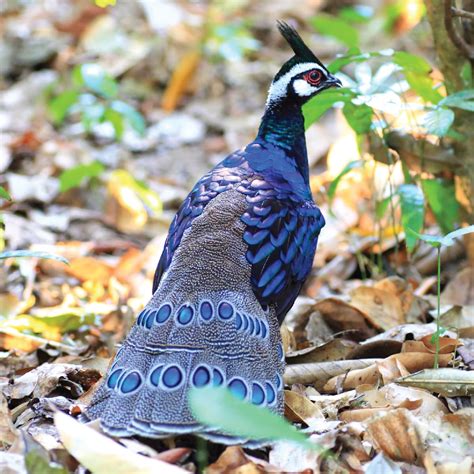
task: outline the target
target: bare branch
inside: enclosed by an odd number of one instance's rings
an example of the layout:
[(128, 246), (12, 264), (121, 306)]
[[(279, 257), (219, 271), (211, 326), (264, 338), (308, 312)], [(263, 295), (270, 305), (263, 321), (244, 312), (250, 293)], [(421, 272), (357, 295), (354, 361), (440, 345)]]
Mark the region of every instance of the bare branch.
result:
[(451, 7), (452, 16), (457, 17), (461, 17), (466, 18), (472, 21), (474, 21), (474, 13), (453, 7)]
[(453, 23), (452, 0), (444, 0), (444, 8), (445, 16), (444, 14), (445, 27), (447, 31), (449, 37), (453, 43), (463, 54), (466, 57), (470, 59), (474, 59), (474, 46), (469, 45), (458, 33), (455, 28)]

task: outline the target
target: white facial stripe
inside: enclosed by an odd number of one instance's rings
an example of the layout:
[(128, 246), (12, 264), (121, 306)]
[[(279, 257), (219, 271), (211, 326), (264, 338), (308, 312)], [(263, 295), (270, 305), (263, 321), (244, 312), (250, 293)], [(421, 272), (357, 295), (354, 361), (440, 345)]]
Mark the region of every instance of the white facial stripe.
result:
[(306, 81), (302, 79), (299, 79), (295, 81), (294, 80), (293, 87), (296, 93), (300, 96), (309, 96), (318, 90), (318, 87), (312, 86)]
[(317, 69), (326, 74), (327, 74), (327, 70), (318, 64), (316, 63), (304, 63), (296, 65), (289, 71), (282, 76), (276, 81), (271, 84), (268, 95), (267, 100), (267, 105), (271, 102), (277, 101), (286, 95), (288, 85), (294, 76), (313, 69)]

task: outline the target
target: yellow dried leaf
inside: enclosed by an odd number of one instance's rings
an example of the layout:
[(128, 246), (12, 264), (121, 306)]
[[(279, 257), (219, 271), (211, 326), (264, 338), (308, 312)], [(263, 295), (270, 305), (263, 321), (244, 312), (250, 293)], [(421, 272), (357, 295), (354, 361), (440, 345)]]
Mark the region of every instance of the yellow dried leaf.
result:
[(311, 402), (308, 398), (301, 394), (294, 391), (284, 390), (285, 400), (285, 417), (294, 422), (303, 422), (310, 426), (314, 420), (319, 420), (324, 419), (324, 416), (316, 403)]
[(163, 95), (162, 102), (162, 108), (166, 111), (170, 112), (175, 110), (185, 92), (189, 89), (189, 85), (194, 83), (194, 74), (199, 64), (201, 57), (200, 51), (195, 50), (187, 52), (182, 58), (174, 71), (172, 76)]
[(113, 269), (106, 263), (94, 257), (80, 257), (71, 261), (69, 266), (67, 269), (67, 273), (81, 281), (88, 281), (99, 282), (107, 286), (108, 281), (113, 273)]
[(403, 308), (399, 297), (388, 291), (373, 287), (361, 286), (351, 291), (351, 304), (367, 315), (368, 319), (372, 325), (383, 330), (387, 330), (395, 326), (405, 323)]
[(187, 471), (156, 459), (152, 459), (135, 453), (89, 427), (77, 421), (61, 412), (57, 412), (54, 417), (55, 424), (62, 442), (66, 448), (77, 460), (94, 474), (127, 474), (131, 473), (142, 474), (185, 474)]
[(411, 416), (408, 410), (401, 408), (391, 411), (368, 423), (367, 431), (377, 451), (381, 451), (393, 460), (420, 465), (424, 455), (424, 448), (414, 424)]

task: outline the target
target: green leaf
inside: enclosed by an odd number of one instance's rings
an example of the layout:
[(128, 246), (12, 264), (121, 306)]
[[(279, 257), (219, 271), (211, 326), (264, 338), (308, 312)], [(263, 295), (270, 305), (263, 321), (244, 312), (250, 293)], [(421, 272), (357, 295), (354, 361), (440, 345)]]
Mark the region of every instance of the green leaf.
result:
[(11, 201), (11, 197), (7, 191), (1, 185), (0, 187), (0, 198), (3, 199), (10, 201)]
[(281, 417), (272, 413), (268, 409), (256, 406), (238, 399), (225, 387), (208, 387), (201, 388), (192, 388), (189, 393), (189, 405), (194, 416), (199, 422), (219, 429), (229, 434), (254, 440), (276, 441), (281, 440), (293, 441), (309, 449), (313, 449), (317, 447), (308, 441), (305, 435), (298, 431)]
[(43, 324), (50, 327), (57, 327), (64, 333), (74, 331), (85, 325), (94, 325), (96, 322), (96, 314), (92, 312), (86, 307), (71, 307), (57, 306), (53, 307), (38, 308), (35, 310), (31, 310), (31, 314), (27, 315), (27, 318), (32, 322), (31, 326), (34, 326), (35, 322)]
[(348, 22), (367, 23), (373, 16), (374, 13), (373, 8), (361, 5), (353, 7), (348, 7), (342, 8), (339, 12), (339, 17), (343, 19)]
[(115, 100), (111, 104), (111, 108), (121, 114), (135, 131), (143, 136), (146, 126), (145, 121), (141, 113), (137, 111), (134, 107), (122, 101)]
[(466, 60), (463, 66), (462, 66), (460, 75), (466, 88), (469, 88), (473, 86), (472, 68), (471, 64), (469, 60)]
[(51, 117), (55, 125), (60, 125), (64, 120), (71, 107), (76, 103), (77, 103), (79, 95), (77, 91), (71, 90), (67, 90), (55, 97), (51, 101), (48, 105), (48, 110)]
[(460, 207), (455, 196), (455, 188), (453, 183), (442, 179), (423, 179), (421, 183), (424, 194), (430, 207), (434, 214), (439, 225), (445, 234), (455, 228), (455, 224), (459, 221), (459, 213)]
[(94, 161), (88, 164), (78, 165), (67, 170), (63, 171), (59, 177), (60, 185), (60, 192), (65, 192), (71, 189), (79, 186), (87, 179), (100, 176), (104, 172), (105, 168), (99, 161)]
[(341, 68), (348, 64), (355, 62), (361, 62), (366, 61), (372, 58), (379, 57), (389, 57), (393, 56), (394, 52), (392, 49), (383, 50), (374, 52), (370, 52), (361, 53), (360, 49), (356, 48), (352, 48), (344, 55), (339, 57), (328, 65), (328, 70), (332, 73), (338, 72)]
[(432, 79), (428, 76), (424, 74), (419, 74), (409, 71), (405, 71), (405, 76), (410, 87), (423, 98), (426, 102), (430, 102), (436, 104), (442, 100), (443, 96), (437, 91), (433, 87), (433, 83)]
[(123, 115), (115, 110), (111, 108), (106, 108), (105, 110), (103, 120), (111, 123), (114, 129), (115, 134), (115, 138), (119, 140), (122, 138), (124, 130), (124, 124)]
[(378, 220), (382, 219), (386, 212), (389, 204), (392, 198), (393, 197), (389, 196), (377, 202), (376, 201), (375, 213)]
[(432, 69), (429, 63), (423, 58), (419, 56), (409, 53), (402, 51), (396, 51), (393, 56), (393, 62), (401, 67), (405, 70), (417, 74), (428, 74)]
[(436, 108), (426, 113), (423, 118), (422, 125), (426, 128), (427, 133), (435, 135), (442, 137), (446, 135), (450, 128), (455, 118), (454, 112), (450, 109), (442, 107), (436, 107)]
[(358, 134), (363, 134), (369, 132), (371, 128), (372, 123), (373, 109), (369, 106), (365, 104), (361, 104), (357, 105), (352, 102), (346, 102), (343, 108), (343, 113), (347, 121), (353, 130)]
[(38, 448), (30, 450), (25, 457), (25, 463), (26, 469), (28, 474), (67, 474), (70, 472), (66, 468), (61, 465), (51, 461), (48, 459), (48, 455), (46, 451), (42, 452), (43, 451)]
[(334, 38), (345, 45), (350, 48), (359, 45), (359, 32), (345, 20), (328, 14), (319, 13), (318, 16), (314, 17), (310, 20), (311, 23), (318, 32), (324, 35)]
[(344, 168), (334, 179), (330, 184), (328, 190), (328, 197), (330, 201), (334, 198), (337, 187), (341, 179), (353, 169), (360, 168), (364, 166), (364, 160), (356, 160), (348, 163)]
[(50, 259), (62, 262), (62, 263), (69, 264), (68, 260), (61, 256), (52, 254), (45, 252), (40, 251), (20, 250), (10, 251), (0, 252), (0, 259), (15, 258), (19, 258), (26, 257), (35, 258)]
[(99, 103), (90, 104), (82, 105), (82, 110), (81, 121), (86, 131), (90, 131), (93, 125), (98, 123), (103, 122), (106, 108), (103, 104)]
[(444, 236), (437, 236), (425, 234), (420, 234), (410, 229), (408, 229), (412, 234), (418, 236), (416, 237), (424, 241), (437, 248), (441, 246), (451, 246), (455, 244), (455, 239), (460, 237), (465, 234), (474, 233), (474, 225), (469, 226), (461, 228), (448, 234)]
[(346, 88), (341, 88), (337, 89), (328, 89), (323, 91), (319, 94), (303, 105), (303, 113), (305, 120), (305, 127), (306, 129), (315, 122), (329, 109), (336, 103), (349, 101), (349, 100), (356, 95), (350, 90)]
[(441, 247), (442, 244), (443, 246), (443, 237), (441, 236), (437, 236), (426, 234), (421, 234), (417, 232), (410, 228), (406, 228), (408, 229), (405, 229), (406, 235), (411, 234), (415, 239), (419, 239), (427, 243), (433, 247), (437, 248)]
[(451, 94), (440, 101), (439, 105), (458, 108), (470, 111), (474, 111), (474, 89), (470, 89), (461, 91)]
[(456, 230), (444, 236), (443, 241), (443, 245), (445, 245), (449, 246), (455, 244), (454, 239), (470, 233), (474, 233), (474, 225), (469, 225), (471, 226), (464, 227)]
[(104, 70), (100, 65), (93, 63), (87, 63), (76, 68), (73, 72), (73, 79), (78, 85), (82, 85), (90, 90), (107, 98), (112, 98), (116, 96), (118, 91), (118, 86), (116, 81), (108, 74)]
[(401, 216), (402, 226), (406, 235), (406, 245), (409, 252), (413, 251), (416, 244), (416, 237), (406, 230), (410, 229), (416, 232), (420, 232), (423, 226), (424, 218), (424, 198), (421, 190), (416, 184), (403, 184), (398, 187), (397, 193), (400, 197), (400, 201), (402, 217)]
[(143, 182), (136, 179), (128, 172), (125, 170), (115, 170), (110, 176), (109, 184), (112, 182), (113, 186), (126, 187), (135, 193), (143, 202), (149, 208), (158, 216), (162, 211), (162, 202), (159, 196)]

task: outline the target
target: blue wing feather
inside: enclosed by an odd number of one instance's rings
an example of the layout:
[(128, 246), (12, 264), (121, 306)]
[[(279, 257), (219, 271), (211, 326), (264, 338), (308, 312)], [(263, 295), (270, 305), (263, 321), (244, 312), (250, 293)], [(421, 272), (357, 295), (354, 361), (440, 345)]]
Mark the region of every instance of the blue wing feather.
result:
[(221, 193), (233, 188), (246, 196), (248, 209), (240, 218), (247, 225), (243, 237), (248, 247), (246, 258), (252, 267), (251, 282), (253, 290), (262, 306), (275, 306), (280, 323), (292, 305), (311, 270), (319, 233), (324, 224), (324, 219), (319, 209), (312, 200), (308, 184), (296, 169), (294, 163), (269, 145), (254, 142), (242, 150), (231, 155), (198, 182), (180, 208), (171, 225), (167, 240), (155, 274), (153, 292), (157, 289), (162, 276), (170, 264), (175, 250), (179, 245), (184, 233), (212, 199)]

